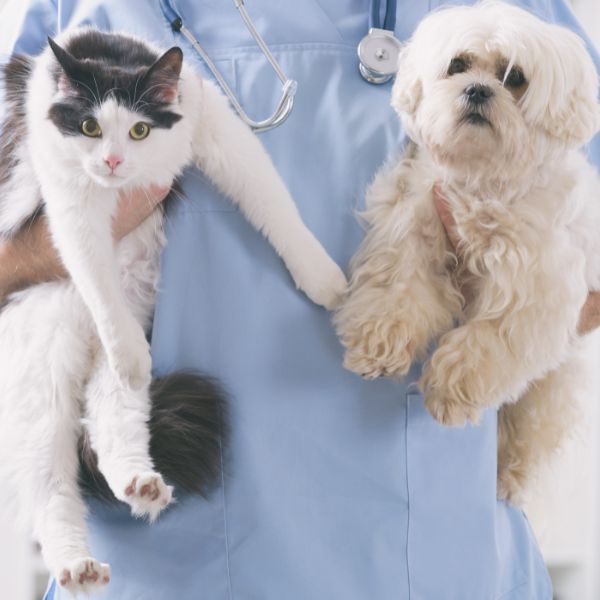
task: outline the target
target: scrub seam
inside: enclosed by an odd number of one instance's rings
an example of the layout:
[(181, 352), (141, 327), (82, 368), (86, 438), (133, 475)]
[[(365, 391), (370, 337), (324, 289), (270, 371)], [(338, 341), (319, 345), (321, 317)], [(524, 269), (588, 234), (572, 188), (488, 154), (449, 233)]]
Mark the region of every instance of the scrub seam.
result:
[[(269, 46), (273, 52), (284, 52), (329, 51), (333, 53), (346, 52), (352, 54), (356, 54), (356, 47), (346, 43), (324, 42), (313, 42), (281, 43), (274, 43)], [(255, 55), (261, 57), (263, 52), (260, 49), (253, 46), (242, 45), (226, 48), (210, 48), (210, 55), (213, 60), (221, 60), (243, 56)]]
[(222, 438), (219, 443), (220, 449), (221, 471), (221, 484), (222, 496), (223, 520), (226, 565), (228, 588), (228, 594), (229, 600), (233, 600), (230, 563), (230, 561), (228, 531), (227, 511), (225, 486), (224, 460)]
[(518, 591), (524, 587), (528, 584), (528, 580), (523, 582), (515, 586), (506, 592), (497, 597), (496, 600), (506, 600), (510, 597), (509, 596)]
[(407, 520), (406, 547), (406, 564), (407, 572), (408, 600), (411, 600), (411, 582), (410, 575), (409, 552), (410, 520), (410, 501), (409, 478), (409, 465), (408, 454), (409, 450), (408, 443), (408, 431), (409, 413), (410, 395), (406, 393), (405, 397), (406, 403), (405, 426), (405, 461), (406, 483)]
[(331, 24), (336, 33), (340, 39), (341, 43), (344, 43), (345, 41), (340, 31), (334, 22), (329, 15), (325, 10), (321, 4), (319, 0), (313, 0), (315, 5), (318, 7), (322, 14), (326, 17), (327, 21)]

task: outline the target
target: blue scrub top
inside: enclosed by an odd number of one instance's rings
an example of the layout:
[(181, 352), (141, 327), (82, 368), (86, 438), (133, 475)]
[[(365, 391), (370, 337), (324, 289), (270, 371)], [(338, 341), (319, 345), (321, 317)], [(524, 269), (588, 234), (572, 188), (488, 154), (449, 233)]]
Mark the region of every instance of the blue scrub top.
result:
[[(489, 410), (480, 426), (457, 429), (442, 428), (430, 418), (412, 382), (419, 376), (415, 368), (404, 385), (386, 381), (366, 382), (342, 368), (342, 350), (331, 325), (331, 315), (298, 292), (279, 257), (230, 202), (219, 195), (197, 170), (182, 179), (187, 199), (172, 207), (167, 220), (168, 245), (163, 255), (161, 292), (157, 303), (152, 343), (157, 374), (191, 366), (219, 376), (233, 395), (231, 459), (223, 475), (223, 486), (208, 500), (184, 497), (153, 526), (131, 519), (125, 506), (109, 509), (92, 504), (89, 522), (94, 556), (113, 565), (113, 579), (103, 598), (122, 600), (551, 600), (551, 584), (524, 513), (496, 499), (496, 413)], [(369, 0), (252, 0), (247, 7), (286, 73), (299, 82), (296, 106), (287, 123), (261, 137), (297, 203), (304, 220), (337, 262), (345, 268), (364, 235), (354, 213), (363, 206), (364, 188), (386, 156), (399, 152), (404, 135), (389, 105), (390, 85), (373, 86), (360, 79), (355, 47), (368, 28)], [(271, 113), (281, 88), (232, 4), (224, 0), (177, 0), (185, 22), (209, 51), (251, 116), (259, 119)], [(135, 33), (166, 46), (178, 44), (203, 73), (205, 69), (185, 39), (171, 32), (156, 0), (60, 0), (30, 2), (17, 30), (7, 31), (17, 51), (37, 53), (56, 29), (85, 24)], [(405, 41), (425, 14), (444, 2), (399, 2), (396, 35)], [(544, 18), (578, 27), (563, 1), (532, 0), (520, 3)], [(46, 598), (66, 600), (67, 594), (53, 583)], [(600, 139), (591, 154), (600, 164)]]

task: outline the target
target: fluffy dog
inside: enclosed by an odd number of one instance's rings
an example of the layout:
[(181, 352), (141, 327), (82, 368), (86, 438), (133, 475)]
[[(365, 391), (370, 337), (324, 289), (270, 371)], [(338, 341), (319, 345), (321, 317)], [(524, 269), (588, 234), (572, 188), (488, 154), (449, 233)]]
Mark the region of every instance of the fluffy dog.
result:
[[(499, 407), (498, 496), (519, 503), (535, 468), (546, 461), (572, 423), (585, 365), (584, 341), (576, 332), (579, 314), (589, 289), (600, 289), (600, 180), (579, 149), (600, 127), (597, 72), (582, 40), (567, 29), (545, 23), (520, 8), (499, 2), (484, 2), (473, 7), (454, 7), (433, 13), (422, 22), (402, 52), (391, 101), (412, 141), (401, 159), (382, 168), (368, 192), (366, 213), (367, 235), (353, 262), (349, 293), (334, 322), (346, 350), (345, 367), (368, 378), (405, 375), (415, 358), (423, 358), (431, 340), (438, 340), (437, 348), (425, 365), (420, 383), (428, 410), (440, 423), (456, 426), (478, 421), (484, 407)], [(439, 182), (456, 221), (460, 244), (451, 248), (432, 201), (432, 186)], [(468, 282), (469, 302), (465, 302), (459, 283)]]

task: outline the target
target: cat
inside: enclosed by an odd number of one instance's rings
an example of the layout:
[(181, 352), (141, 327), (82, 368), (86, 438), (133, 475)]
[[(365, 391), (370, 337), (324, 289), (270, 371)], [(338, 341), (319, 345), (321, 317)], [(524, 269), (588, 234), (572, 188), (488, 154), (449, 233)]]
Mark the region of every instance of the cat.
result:
[[(150, 381), (151, 360), (145, 333), (151, 317), (159, 271), (159, 255), (164, 243), (162, 210), (158, 209), (114, 248), (110, 223), (119, 193), (136, 187), (169, 186), (187, 165), (195, 163), (219, 190), (236, 202), (249, 221), (266, 236), (286, 264), (297, 286), (315, 302), (332, 309), (345, 290), (346, 277), (303, 223), (293, 201), (260, 142), (230, 108), (215, 84), (201, 79), (185, 61), (177, 46), (164, 52), (133, 36), (84, 28), (61, 33), (38, 57), (14, 56), (4, 69), (7, 115), (0, 138), (0, 236), (13, 237), (41, 211), (46, 214), (52, 239), (72, 280), (43, 283), (10, 296), (0, 315), (0, 485), (13, 493), (21, 514), (30, 521), (47, 566), (60, 584), (74, 593), (95, 591), (110, 582), (110, 567), (91, 557), (86, 538), (85, 507), (77, 481), (77, 444), (84, 428), (97, 458), (97, 465), (115, 497), (130, 505), (133, 514), (154, 520), (172, 500), (172, 491), (156, 468), (149, 453)], [(172, 414), (174, 421), (189, 419), (192, 426), (206, 426), (206, 440), (197, 441), (198, 450), (209, 454), (208, 464), (218, 463), (217, 433), (224, 430), (222, 414), (223, 394), (210, 380), (191, 377), (197, 392), (179, 397), (183, 404), (203, 400), (194, 417)], [(169, 407), (165, 390), (154, 393), (154, 402)], [(161, 418), (152, 419), (153, 433), (160, 434)], [(193, 476), (211, 478), (211, 469)]]

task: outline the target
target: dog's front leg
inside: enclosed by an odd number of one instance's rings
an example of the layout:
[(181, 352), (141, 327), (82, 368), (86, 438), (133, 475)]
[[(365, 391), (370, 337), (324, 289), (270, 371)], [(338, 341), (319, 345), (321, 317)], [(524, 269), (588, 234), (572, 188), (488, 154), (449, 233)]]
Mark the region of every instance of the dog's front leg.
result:
[(587, 294), (583, 271), (583, 257), (575, 250), (558, 244), (548, 235), (545, 241), (539, 235), (529, 248), (519, 247), (510, 248), (505, 243), (506, 252), (487, 257), (480, 262), (487, 265), (488, 271), (479, 279), (469, 321), (443, 336), (425, 371), (421, 381), (428, 410), (440, 423), (457, 426), (478, 421), (483, 408), (516, 401), (525, 391), (530, 383), (556, 368), (566, 359), (571, 350), (580, 311)]
[(402, 190), (407, 188), (396, 180), (394, 172), (384, 170), (378, 175), (369, 193), (378, 199), (365, 215), (370, 226), (366, 237), (351, 265), (351, 277), (348, 295), (335, 316), (337, 332), (346, 350), (344, 367), (369, 379), (384, 376), (398, 377), (407, 373), (414, 359), (424, 354), (430, 341), (450, 328), (462, 310), (462, 299), (445, 264), (450, 255), (445, 234), (431, 200), (430, 191), (419, 198), (412, 194), (410, 200), (403, 197)]

